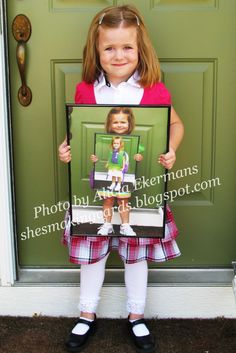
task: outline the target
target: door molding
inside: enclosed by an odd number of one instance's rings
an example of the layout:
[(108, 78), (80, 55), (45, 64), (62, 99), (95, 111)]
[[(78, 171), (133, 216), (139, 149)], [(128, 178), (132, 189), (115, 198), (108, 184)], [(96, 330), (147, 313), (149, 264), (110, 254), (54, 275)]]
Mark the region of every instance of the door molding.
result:
[(0, 157), (1, 161), (0, 176), (1, 183), (0, 184), (0, 207), (1, 211), (0, 226), (0, 230), (1, 234), (0, 239), (0, 278), (2, 286), (11, 286), (16, 278), (16, 262), (14, 240), (14, 226), (13, 185), (11, 149), (10, 111), (9, 86), (7, 40), (7, 25), (5, 0), (0, 1), (1, 24), (0, 37), (0, 117), (1, 115), (0, 124)]

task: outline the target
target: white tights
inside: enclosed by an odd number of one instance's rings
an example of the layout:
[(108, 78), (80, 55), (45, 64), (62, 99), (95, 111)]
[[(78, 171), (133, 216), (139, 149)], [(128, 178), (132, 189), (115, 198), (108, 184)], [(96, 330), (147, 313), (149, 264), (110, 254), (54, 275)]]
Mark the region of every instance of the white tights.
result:
[[(97, 307), (100, 297), (100, 293), (103, 283), (105, 275), (105, 265), (109, 254), (97, 263), (85, 265), (81, 265), (80, 286), (80, 298), (79, 307), (80, 311), (92, 313), (96, 312)], [(135, 314), (143, 314), (145, 306), (146, 298), (147, 281), (148, 273), (147, 260), (131, 264), (125, 264), (125, 281), (127, 296), (127, 312)]]

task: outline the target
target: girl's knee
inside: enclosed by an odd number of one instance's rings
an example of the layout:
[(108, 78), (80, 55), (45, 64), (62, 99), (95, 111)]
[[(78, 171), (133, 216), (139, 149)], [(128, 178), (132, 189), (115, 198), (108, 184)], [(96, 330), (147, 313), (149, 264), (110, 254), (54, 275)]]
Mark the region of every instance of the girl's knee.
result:
[(115, 198), (112, 197), (104, 199), (103, 204), (103, 205), (108, 206), (113, 206), (114, 204), (114, 199)]
[(128, 203), (128, 199), (124, 198), (126, 199), (119, 199), (121, 198), (117, 199), (118, 206), (119, 205), (126, 205)]

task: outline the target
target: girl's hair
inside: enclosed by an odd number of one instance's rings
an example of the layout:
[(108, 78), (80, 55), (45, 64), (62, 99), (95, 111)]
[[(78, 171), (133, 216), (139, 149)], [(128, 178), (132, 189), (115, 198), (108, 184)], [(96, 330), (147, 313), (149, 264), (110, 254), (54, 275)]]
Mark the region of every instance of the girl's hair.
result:
[(111, 133), (112, 131), (111, 125), (112, 121), (112, 117), (115, 115), (122, 113), (126, 115), (127, 115), (128, 119), (129, 126), (128, 127), (127, 134), (130, 134), (133, 130), (135, 127), (135, 120), (133, 112), (131, 108), (125, 107), (115, 107), (111, 109), (108, 114), (107, 117), (105, 125), (105, 129), (107, 133)]
[(113, 148), (113, 144), (115, 140), (119, 140), (120, 142), (119, 152), (124, 149), (124, 142), (122, 138), (123, 137), (118, 136), (114, 136), (112, 137), (111, 148)]
[(108, 7), (100, 11), (93, 19), (89, 29), (86, 43), (83, 54), (83, 64), (82, 79), (88, 83), (92, 83), (96, 80), (98, 80), (100, 75), (103, 70), (100, 64), (99, 54), (98, 49), (99, 29), (101, 27), (105, 29), (122, 27), (126, 28), (131, 27), (136, 27), (137, 31), (137, 41), (139, 58), (137, 68), (140, 78), (138, 82), (143, 87), (150, 87), (155, 83), (160, 81), (161, 75), (160, 67), (158, 59), (149, 37), (148, 31), (144, 23), (143, 18), (139, 12), (134, 6), (128, 5), (121, 6), (114, 6)]

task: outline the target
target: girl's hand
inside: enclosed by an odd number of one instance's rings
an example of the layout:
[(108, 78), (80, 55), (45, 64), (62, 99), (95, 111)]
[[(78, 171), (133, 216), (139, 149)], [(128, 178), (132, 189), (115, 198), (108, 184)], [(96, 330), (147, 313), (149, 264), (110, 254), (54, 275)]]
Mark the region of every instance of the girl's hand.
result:
[(139, 162), (143, 160), (143, 156), (142, 155), (138, 153), (139, 154), (135, 154), (134, 156), (134, 160), (138, 162)]
[(58, 150), (58, 154), (59, 158), (62, 162), (67, 163), (71, 161), (71, 149), (70, 151), (71, 147), (67, 144), (67, 140), (66, 138), (60, 146), (59, 146)]
[(169, 150), (169, 152), (165, 154), (161, 154), (159, 157), (158, 162), (163, 165), (166, 169), (171, 169), (173, 166), (176, 160), (176, 155), (174, 149), (170, 147)]
[(93, 163), (96, 163), (98, 161), (98, 157), (96, 155), (92, 155), (91, 154), (90, 159)]

